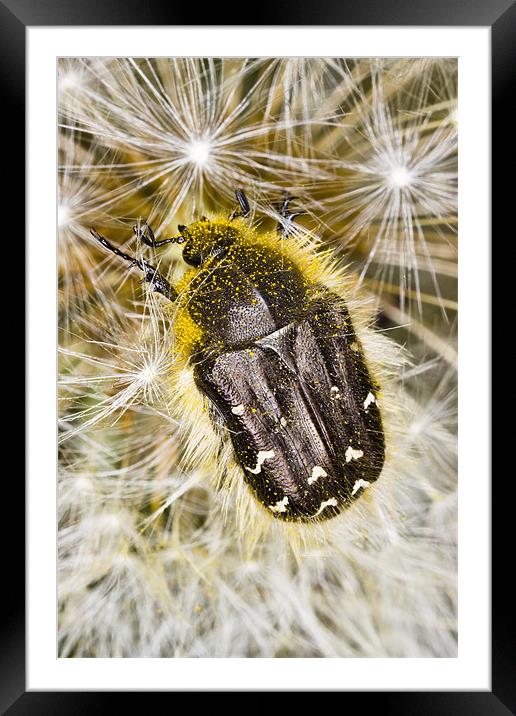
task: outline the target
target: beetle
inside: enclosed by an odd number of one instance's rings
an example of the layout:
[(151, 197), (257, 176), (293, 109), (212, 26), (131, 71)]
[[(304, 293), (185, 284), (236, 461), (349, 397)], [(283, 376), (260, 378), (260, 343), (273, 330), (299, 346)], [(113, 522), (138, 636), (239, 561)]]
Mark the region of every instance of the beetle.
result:
[(158, 240), (146, 222), (133, 228), (138, 240), (153, 249), (172, 243), (181, 244), (183, 260), (192, 267), (180, 288), (174, 288), (159, 271), (146, 260), (126, 254), (92, 228), (91, 233), (103, 247), (143, 272), (143, 280), (177, 306), (175, 331), (192, 367), (195, 387), (207, 403), (212, 422), (225, 442), (229, 439), (242, 478), (269, 516), (285, 522), (318, 522), (332, 518), (354, 503), (380, 475), (385, 461), (385, 440), (378, 398), (379, 386), (372, 376), (345, 301), (314, 275), (292, 247), (295, 242), (289, 230), (294, 218), (302, 212), (290, 212), (290, 197), (281, 204), (279, 225), (272, 235), (249, 225), (250, 206), (244, 191), (235, 191), (239, 207), (227, 217), (203, 218), (188, 225), (178, 225), (179, 236)]

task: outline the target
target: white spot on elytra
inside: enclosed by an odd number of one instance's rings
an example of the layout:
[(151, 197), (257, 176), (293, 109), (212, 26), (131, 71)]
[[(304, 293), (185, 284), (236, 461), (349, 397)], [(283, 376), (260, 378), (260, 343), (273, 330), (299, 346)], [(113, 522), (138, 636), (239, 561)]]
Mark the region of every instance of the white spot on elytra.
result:
[(269, 508), (272, 512), (276, 512), (281, 513), (286, 511), (288, 502), (288, 497), (284, 497), (283, 499), (279, 501), (274, 505), (269, 505)]
[(370, 484), (370, 482), (362, 479), (358, 479), (354, 484), (352, 491), (352, 496), (354, 496), (359, 489), (362, 488), (367, 488)]
[(323, 477), (327, 476), (327, 474), (325, 470), (321, 467), (316, 465), (312, 468), (312, 472), (311, 477), (308, 478), (308, 484), (311, 484), (316, 481), (319, 477)]
[(318, 516), (326, 507), (333, 506), (337, 507), (338, 504), (336, 498), (329, 498), (328, 500), (324, 501), (322, 501), (320, 505), (318, 511), (312, 516), (314, 517)]
[(365, 409), (366, 411), (371, 403), (376, 403), (376, 399), (374, 395), (370, 392), (369, 392), (363, 404)]
[(280, 423), (282, 427), (286, 427), (287, 423), (287, 421), (283, 416), (282, 418), (281, 416)]
[(255, 468), (251, 468), (247, 467), (245, 469), (254, 474), (258, 474), (261, 472), (261, 468), (266, 459), (272, 459), (275, 455), (274, 450), (269, 450), (267, 451), (259, 451), (257, 457), (257, 464)]
[(331, 394), (331, 398), (334, 400), (340, 399), (340, 389), (336, 386), (332, 386), (330, 390)]
[(349, 446), (345, 452), (345, 456), (346, 462), (350, 462), (353, 459), (357, 459), (361, 458), (364, 454), (362, 450), (357, 450)]
[(232, 408), (232, 413), (238, 416), (240, 416), (244, 414), (245, 408), (243, 404), (241, 404)]

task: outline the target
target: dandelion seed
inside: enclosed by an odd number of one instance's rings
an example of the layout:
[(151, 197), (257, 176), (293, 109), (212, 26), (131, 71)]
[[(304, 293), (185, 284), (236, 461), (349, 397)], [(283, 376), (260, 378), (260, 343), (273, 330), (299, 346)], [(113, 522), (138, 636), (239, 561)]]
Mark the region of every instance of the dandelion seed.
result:
[[(365, 248), (360, 282), (374, 280), (377, 290), (398, 285), (396, 289), (402, 306), (415, 302), (421, 314), (423, 307), (420, 274), (427, 271), (434, 290), (437, 304), (445, 311), (435, 267), (436, 237), (445, 232), (453, 240), (454, 228), (449, 219), (457, 213), (457, 144), (456, 127), (445, 121), (432, 128), (433, 106), (427, 104), (427, 91), (415, 93), (410, 85), (412, 74), (407, 72), (401, 77), (394, 71), (396, 64), (390, 67), (378, 62), (371, 70), (372, 87), (368, 91), (350, 74), (347, 79), (354, 105), (351, 114), (356, 115), (357, 125), (350, 130), (344, 123), (340, 141), (344, 139), (352, 145), (344, 158), (335, 162), (336, 177), (328, 183), (336, 193), (326, 200), (332, 219), (345, 223), (346, 249), (358, 244)], [(404, 80), (410, 89), (410, 101), (420, 103), (404, 115), (397, 110), (395, 99), (404, 98)], [(421, 84), (433, 70), (433, 63), (421, 65)]]

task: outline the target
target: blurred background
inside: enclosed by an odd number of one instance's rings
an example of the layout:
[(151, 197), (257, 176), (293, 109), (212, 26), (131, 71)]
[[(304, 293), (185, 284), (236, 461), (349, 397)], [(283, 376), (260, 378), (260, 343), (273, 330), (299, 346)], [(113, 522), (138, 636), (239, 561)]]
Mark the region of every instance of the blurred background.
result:
[[(323, 657), (456, 656), (457, 62), (453, 59), (308, 58), (270, 59), (62, 58), (58, 67), (59, 197), (58, 210), (60, 411), (59, 540), (59, 647), (61, 656)], [(238, 186), (246, 190), (256, 221), (268, 229), (278, 221), (278, 204), (289, 194), (300, 212), (295, 231), (334, 253), (357, 281), (357, 300), (368, 300), (376, 310), (376, 329), (406, 349), (409, 361), (398, 377), (399, 402), (408, 426), (398, 456), (402, 495), (378, 513), (359, 538), (337, 531), (327, 543), (296, 560), (273, 531), (251, 556), (241, 549), (232, 519), (223, 519), (220, 497), (212, 487), (206, 467), (184, 473), (180, 460), (189, 444), (170, 405), (168, 380), (172, 350), (170, 322), (162, 302), (137, 283), (141, 276), (98, 247), (88, 231), (92, 226), (132, 255), (139, 252), (131, 227), (143, 218), (160, 238), (176, 235), (179, 222), (187, 224), (204, 212), (232, 211)], [(145, 254), (174, 284), (186, 270), (178, 245)]]

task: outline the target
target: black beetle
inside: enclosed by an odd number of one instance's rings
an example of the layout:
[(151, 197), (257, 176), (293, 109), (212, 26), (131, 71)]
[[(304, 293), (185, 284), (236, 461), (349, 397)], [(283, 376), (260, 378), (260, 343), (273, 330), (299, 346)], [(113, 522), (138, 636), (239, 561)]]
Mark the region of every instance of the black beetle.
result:
[(310, 522), (331, 518), (355, 501), (381, 474), (385, 456), (385, 439), (377, 397), (379, 387), (371, 376), (344, 300), (313, 276), (317, 261), (313, 250), (297, 246), (285, 233), (295, 215), (288, 210), (288, 199), (282, 203), (280, 228), (286, 241), (280, 241), (277, 233), (261, 232), (248, 225), (249, 205), (243, 190), (235, 192), (240, 208), (229, 216), (198, 220), (188, 226), (179, 226), (180, 236), (157, 241), (150, 227), (144, 223), (134, 228), (139, 240), (154, 248), (171, 243), (183, 244), (183, 259), (195, 268), (187, 274), (179, 292), (150, 263), (122, 252), (92, 229), (92, 234), (104, 247), (141, 270), (153, 289), (177, 304), (178, 340), (191, 365), (197, 390), (208, 399), (211, 418), (225, 441), (228, 435), (243, 478), (270, 516), (289, 522)]

